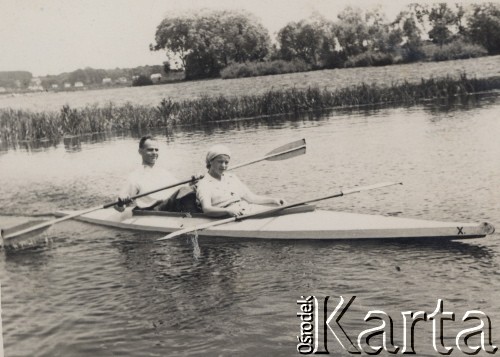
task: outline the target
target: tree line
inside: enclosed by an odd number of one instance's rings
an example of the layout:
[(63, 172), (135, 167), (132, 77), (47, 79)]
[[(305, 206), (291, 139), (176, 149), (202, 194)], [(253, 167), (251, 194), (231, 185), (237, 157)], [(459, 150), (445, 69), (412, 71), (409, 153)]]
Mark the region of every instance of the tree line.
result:
[[(147, 84), (153, 84), (150, 79), (151, 74), (160, 73), (163, 78), (169, 78), (169, 75), (179, 77), (178, 75), (171, 73), (170, 64), (166, 61), (163, 65), (141, 66), (133, 68), (97, 69), (89, 67), (59, 74), (43, 76), (39, 77), (41, 87), (46, 89), (51, 88), (55, 83), (59, 88), (63, 88), (64, 83), (70, 83), (72, 87), (75, 83), (80, 82), (87, 86), (100, 86), (105, 78), (110, 78), (112, 83), (119, 82), (119, 78), (125, 78), (128, 84), (133, 83), (134, 79), (150, 81)], [(6, 71), (0, 73), (0, 87), (11, 89), (25, 89), (29, 87), (32, 82), (33, 76), (31, 72), (25, 71)]]
[(268, 31), (253, 15), (243, 11), (205, 11), (195, 14), (167, 17), (158, 25), (155, 36), (155, 43), (150, 45), (152, 51), (165, 50), (169, 61), (185, 70), (186, 79), (218, 77), (229, 68), (276, 62), (296, 62), (310, 69), (321, 69), (402, 63), (426, 60), (443, 60), (500, 54), (500, 5), (495, 3), (465, 4), (438, 3), (434, 4), (415, 4), (407, 6), (390, 22), (380, 8), (366, 11), (349, 6), (339, 13), (335, 22), (319, 15), (296, 22), (290, 22), (278, 31), (275, 41), (271, 41)]
[(14, 88), (18, 86), (25, 85), (25, 86), (29, 85), (32, 76), (31, 72), (25, 71), (0, 71), (0, 87), (7, 88)]
[(109, 78), (113, 82), (115, 82), (122, 78), (126, 79), (130, 83), (135, 78), (139, 77), (149, 78), (151, 74), (159, 73), (164, 77), (166, 77), (170, 71), (170, 65), (167, 63), (162, 65), (141, 66), (133, 68), (98, 69), (88, 67), (70, 72), (56, 75), (49, 75), (41, 78), (43, 87), (49, 87), (53, 84), (57, 84), (61, 87), (63, 83), (70, 83), (81, 82), (86, 85), (101, 85), (104, 78)]

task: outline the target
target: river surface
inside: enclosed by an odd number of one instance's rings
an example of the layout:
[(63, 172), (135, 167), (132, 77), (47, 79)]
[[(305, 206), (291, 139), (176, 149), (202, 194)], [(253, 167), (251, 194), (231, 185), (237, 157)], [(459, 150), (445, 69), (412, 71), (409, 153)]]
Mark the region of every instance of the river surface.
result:
[[(330, 297), (329, 312), (333, 311), (341, 296), (346, 300), (356, 297), (340, 323), (355, 344), (361, 331), (380, 325), (380, 321), (362, 321), (369, 310), (382, 310), (394, 320), (394, 344), (403, 345), (402, 311), (433, 312), (442, 298), (444, 310), (455, 313), (455, 321), (445, 321), (443, 343), (454, 348), (453, 356), (466, 355), (455, 346), (456, 333), (478, 323), (461, 321), (467, 310), (481, 310), (491, 319), (493, 344), (500, 345), (500, 233), (480, 239), (442, 243), (416, 242), (340, 242), (272, 241), (185, 237), (160, 243), (155, 241), (161, 234), (132, 232), (69, 221), (54, 226), (27, 247), (0, 252), (0, 272), (5, 356), (296, 356), (300, 324), (298, 299), (302, 296)], [(403, 181), (403, 185), (320, 202), (317, 207), (333, 210), (437, 220), (490, 222), (500, 230), (500, 96), (488, 95), (467, 104), (445, 105), (438, 102), (417, 107), (352, 110), (294, 119), (243, 121), (192, 129), (178, 128), (168, 134), (159, 131), (160, 155), (159, 164), (183, 179), (203, 170), (206, 148), (220, 142), (232, 148), (234, 164), (257, 158), (280, 145), (305, 137), (308, 154), (284, 161), (262, 162), (237, 170), (239, 177), (257, 193), (278, 195), (291, 202), (319, 196), (357, 185), (368, 185), (386, 181)], [(0, 226), (22, 215), (92, 207), (113, 199), (129, 173), (139, 164), (136, 135), (108, 135), (95, 138), (73, 139), (39, 148), (23, 144), (0, 151)], [(435, 356), (431, 321), (416, 324), (415, 347), (418, 356)], [(328, 349), (332, 355), (349, 355), (329, 332)], [(479, 336), (474, 336), (470, 345), (478, 344)], [(380, 336), (373, 338), (372, 346), (380, 342)]]

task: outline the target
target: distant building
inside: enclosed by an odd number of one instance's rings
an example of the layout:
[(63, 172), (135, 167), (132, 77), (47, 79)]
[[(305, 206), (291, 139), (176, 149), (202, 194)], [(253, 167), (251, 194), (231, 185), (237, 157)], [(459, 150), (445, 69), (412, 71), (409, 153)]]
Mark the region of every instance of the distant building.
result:
[(75, 82), (74, 85), (74, 87), (79, 88), (85, 87), (84, 86), (83, 82), (79, 81), (80, 82)]
[(5, 93), (7, 91), (6, 88), (2, 87), (0, 87), (0, 93)]
[(33, 91), (42, 91), (45, 89), (40, 85), (35, 85), (33, 84), (28, 87), (28, 90)]
[(124, 84), (128, 83), (128, 79), (125, 77), (119, 77), (117, 80), (118, 83)]
[(58, 84), (52, 84), (51, 87), (53, 89), (57, 89), (59, 87)]
[(162, 77), (163, 76), (159, 73), (154, 73), (156, 74), (151, 74), (150, 78), (153, 82), (157, 82), (161, 81)]
[(71, 88), (71, 83), (64, 83), (64, 88)]
[(103, 78), (102, 80), (102, 84), (112, 84), (112, 79), (110, 78)]
[(41, 84), (42, 83), (41, 78), (37, 77), (33, 77), (32, 79), (31, 77), (30, 83), (27, 89), (31, 91), (43, 91), (44, 89)]
[(139, 77), (139, 75), (133, 75), (132, 78), (133, 81), (137, 80)]
[(41, 86), (42, 80), (41, 82), (41, 78), (37, 77), (33, 77), (30, 81), (30, 86)]

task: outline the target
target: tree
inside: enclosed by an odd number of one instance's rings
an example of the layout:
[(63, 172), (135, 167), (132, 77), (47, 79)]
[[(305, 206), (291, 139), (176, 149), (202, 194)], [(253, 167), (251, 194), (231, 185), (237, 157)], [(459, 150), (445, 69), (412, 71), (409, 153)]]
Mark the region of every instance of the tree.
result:
[(424, 16), (425, 9), (420, 4), (410, 4), (402, 11), (397, 16), (393, 23), (393, 25), (398, 27), (402, 33), (402, 56), (405, 61), (410, 62), (417, 61), (425, 57), (425, 55), (422, 49), (423, 43), (422, 37), (426, 30), (424, 23)]
[(275, 48), (273, 59), (280, 59), (290, 61), (299, 59), (315, 68), (337, 68), (342, 67), (346, 59), (345, 53), (339, 45), (336, 34), (337, 29), (337, 25), (319, 14), (315, 14), (308, 19), (297, 22), (291, 22), (281, 29), (279, 31), (277, 36), (278, 48)]
[(213, 78), (218, 76), (222, 67), (217, 59), (212, 53), (203, 51), (193, 51), (186, 56), (185, 76), (188, 80), (200, 78)]
[(379, 7), (365, 13), (357, 8), (348, 7), (338, 15), (339, 20), (335, 23), (317, 15), (307, 21), (291, 22), (279, 31), (278, 38), (280, 58), (287, 60), (301, 59), (317, 68), (331, 68), (342, 67), (348, 58), (352, 58), (368, 51), (376, 57), (381, 57), (392, 59), (392, 55), (399, 49), (402, 42), (402, 30), (387, 21)]
[(195, 45), (195, 40), (194, 35), (190, 32), (194, 27), (195, 18), (189, 17), (176, 17), (174, 18), (167, 18), (163, 20), (157, 28), (155, 37), (156, 43), (154, 46), (150, 44), (150, 49), (156, 51), (164, 49), (180, 58), (183, 68), (187, 64), (185, 63), (186, 57), (192, 50)]
[(277, 39), (280, 46), (279, 52), (282, 59), (289, 61), (296, 59), (301, 59), (307, 63), (317, 67), (324, 39), (326, 36), (321, 27), (313, 23), (308, 23), (304, 20), (299, 22), (290, 22), (278, 32)]
[(169, 61), (165, 61), (164, 63), (163, 61), (163, 70), (165, 73), (166, 74), (170, 73), (171, 69), (171, 65)]
[(82, 82), (88, 84), (97, 84), (102, 82), (102, 79), (108, 76), (106, 71), (101, 69), (95, 69), (88, 67), (84, 69), (78, 69), (74, 71), (69, 73), (66, 80), (72, 83), (78, 82)]
[[(463, 22), (465, 13), (464, 6), (460, 4), (456, 4), (452, 8), (446, 3), (438, 3), (430, 5), (413, 3), (409, 5), (402, 11), (398, 15), (395, 22), (402, 26), (406, 27), (405, 36), (411, 37), (411, 43), (416, 44), (426, 36), (434, 43), (440, 46), (440, 47), (457, 39), (462, 38), (465, 34), (465, 29)], [(414, 33), (409, 36), (409, 32)]]
[(251, 15), (245, 12), (237, 11), (214, 11), (210, 12), (202, 12), (195, 15), (169, 18), (164, 19), (157, 28), (155, 39), (157, 44), (150, 46), (151, 50), (166, 50), (169, 57), (178, 57), (186, 71), (186, 78), (199, 78), (217, 76), (222, 68), (233, 62), (257, 61), (262, 60), (268, 55), (270, 47), (270, 38), (266, 29)]
[(382, 13), (380, 8), (375, 9), (367, 12), (365, 18), (366, 18), (368, 37), (366, 41), (368, 49), (374, 52), (393, 53), (400, 47), (403, 39), (403, 32), (396, 26), (388, 22), (384, 14)]
[(358, 8), (346, 7), (338, 16), (339, 20), (333, 27), (336, 39), (344, 55), (347, 60), (346, 65), (352, 66), (363, 65), (384, 65), (393, 63), (394, 57), (400, 47), (403, 40), (403, 35), (401, 30), (394, 24), (389, 23), (379, 7), (369, 11), (365, 12)]
[(22, 85), (26, 87), (28, 86), (30, 82), (33, 77), (31, 72), (23, 71), (0, 71), (0, 86), (2, 87), (15, 88)]
[(482, 44), (481, 45), (488, 50), (489, 55), (500, 54), (500, 5), (493, 3), (487, 3), (483, 4), (474, 4), (472, 13), (468, 18), (468, 38), (474, 43)]
[(342, 49), (348, 57), (356, 55), (366, 51), (367, 49), (367, 40), (369, 39), (368, 28), (366, 23), (362, 16), (362, 12), (359, 8), (347, 7), (337, 16), (339, 20), (336, 24), (335, 29), (335, 35)]
[(432, 28), (428, 33), (430, 39), (441, 47), (445, 44), (451, 42), (453, 38), (453, 33), (450, 28), (454, 26), (458, 27), (459, 19), (459, 15), (463, 15), (463, 12), (458, 12), (456, 13), (445, 3), (434, 4), (427, 13), (429, 23), (431, 24)]

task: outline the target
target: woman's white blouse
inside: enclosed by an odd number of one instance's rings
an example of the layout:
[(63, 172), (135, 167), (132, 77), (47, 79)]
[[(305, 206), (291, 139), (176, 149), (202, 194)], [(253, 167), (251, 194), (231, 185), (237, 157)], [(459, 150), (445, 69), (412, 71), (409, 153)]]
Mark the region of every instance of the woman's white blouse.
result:
[(226, 172), (221, 178), (221, 180), (217, 180), (217, 179), (208, 174), (197, 184), (197, 198), (203, 206), (209, 205), (215, 207), (226, 207), (233, 203), (243, 200), (247, 200), (250, 193), (248, 187), (244, 184), (234, 175)]

